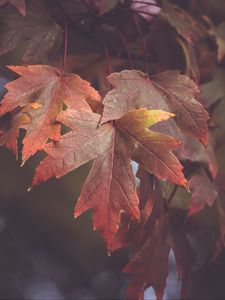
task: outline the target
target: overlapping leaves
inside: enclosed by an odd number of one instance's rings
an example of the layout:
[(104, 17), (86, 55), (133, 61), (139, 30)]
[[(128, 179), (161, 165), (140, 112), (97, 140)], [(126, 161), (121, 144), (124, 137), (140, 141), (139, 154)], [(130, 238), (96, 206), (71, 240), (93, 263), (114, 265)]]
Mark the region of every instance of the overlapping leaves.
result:
[(130, 71), (126, 70), (119, 73), (112, 74), (107, 78), (114, 87), (112, 91), (107, 94), (103, 101), (105, 106), (103, 114), (103, 121), (105, 121), (118, 118), (130, 110), (141, 107), (146, 107), (150, 109), (161, 109), (166, 111), (170, 111), (176, 114), (175, 121), (169, 123), (171, 124), (167, 126), (166, 132), (172, 134), (172, 132), (177, 131), (177, 125), (185, 133), (200, 140), (202, 143), (207, 144), (207, 125), (208, 115), (201, 104), (195, 99), (196, 94), (198, 94), (198, 89), (194, 82), (184, 75), (180, 75), (178, 71), (169, 71), (158, 74), (149, 78), (143, 73), (139, 71)]
[(175, 149), (180, 143), (173, 138), (151, 131), (147, 128), (162, 120), (167, 120), (172, 114), (160, 111), (140, 109), (131, 111), (113, 123), (106, 123), (99, 127), (100, 115), (87, 111), (76, 111), (68, 110), (59, 115), (58, 120), (71, 128), (72, 131), (62, 136), (59, 142), (47, 144), (43, 149), (48, 155), (40, 164), (37, 168), (33, 181), (33, 186), (54, 176), (58, 178), (70, 171), (95, 158), (92, 168), (75, 209), (75, 216), (79, 215), (88, 209), (93, 208), (94, 212), (94, 228), (99, 229), (107, 243), (109, 249), (120, 222), (120, 217), (121, 211), (128, 213), (135, 219), (139, 219), (138, 198), (136, 194), (135, 181), (130, 164), (131, 159), (136, 161), (148, 171), (156, 175), (158, 178), (171, 181), (178, 184), (185, 185), (186, 181), (182, 172), (182, 167), (171, 151)]
[[(141, 71), (129, 70), (111, 74), (108, 79), (113, 88), (105, 95), (102, 106), (98, 92), (77, 75), (64, 73), (46, 65), (32, 65), (25, 67), (9, 67), (21, 77), (6, 85), (8, 91), (1, 103), (0, 110), (7, 120), (0, 133), (0, 144), (6, 146), (18, 155), (17, 142), (20, 128), (26, 129), (26, 133), (23, 141), (22, 158), (24, 162), (38, 150), (43, 150), (47, 155), (38, 166), (33, 181), (33, 186), (52, 177), (60, 177), (89, 161), (93, 163), (75, 208), (74, 217), (78, 216), (89, 209), (93, 209), (93, 227), (100, 231), (109, 251), (130, 245), (135, 246), (135, 256), (123, 270), (134, 275), (127, 291), (127, 297), (131, 299), (142, 299), (145, 288), (149, 286), (153, 287), (158, 298), (162, 299), (168, 273), (168, 258), (170, 251), (174, 252), (178, 273), (182, 280), (183, 295), (194, 260), (193, 250), (186, 235), (184, 217), (179, 224), (172, 205), (173, 192), (169, 196), (166, 190), (162, 192), (161, 180), (170, 182), (176, 194), (176, 185), (186, 186), (181, 164), (174, 154), (185, 161), (185, 173), (190, 180), (189, 185), (191, 193), (188, 197), (185, 189), (180, 188), (179, 202), (183, 202), (182, 195), (189, 199), (189, 216), (194, 215), (206, 206), (212, 206), (216, 203), (219, 219), (222, 245), (224, 241), (224, 204), (218, 184), (220, 179), (214, 147), (224, 143), (224, 72), (222, 68), (212, 74), (212, 80), (201, 86), (201, 103), (198, 100), (199, 93), (198, 86), (187, 76), (174, 69), (160, 73), (156, 70), (168, 70), (152, 62), (157, 74), (150, 77)], [(52, 19), (41, 5), (41, 1), (33, 0), (26, 2), (27, 6), (26, 18), (10, 5), (6, 5), (1, 9), (0, 54), (6, 54), (25, 41), (25, 53), (23, 59), (26, 63), (42, 63), (55, 54), (61, 42), (62, 31), (57, 23)], [(163, 1), (162, 7), (154, 1), (150, 1), (160, 13), (158, 19), (169, 27), (175, 43), (181, 47), (186, 61), (186, 68), (179, 68), (198, 82), (204, 72), (201, 68), (201, 61), (197, 60), (196, 45), (207, 33), (199, 22), (179, 6)], [(126, 1), (88, 1), (82, 1), (87, 11), (94, 9), (99, 23), (116, 12), (110, 9), (131, 9), (149, 2), (135, 1), (126, 6)], [(218, 46), (217, 63), (223, 63), (224, 51), (223, 22), (214, 31), (208, 32), (214, 38)], [(136, 179), (131, 167), (132, 160), (139, 164), (139, 173), (140, 185), (136, 189)], [(24, 15), (24, 2), (25, 1), (0, 1), (0, 5), (10, 2)], [(202, 104), (206, 106), (213, 116), (208, 140), (208, 114)], [(141, 12), (136, 11), (135, 16), (146, 14), (146, 20), (152, 20), (152, 13), (147, 10)], [(61, 134), (61, 123), (69, 128), (69, 133)], [(129, 42), (121, 35), (127, 52), (129, 52)], [(76, 4), (71, 1), (71, 5), (76, 13)], [(168, 58), (163, 50), (164, 61)], [(152, 52), (147, 58), (151, 59)]]
[[(89, 83), (81, 79), (78, 75), (72, 74), (61, 74), (57, 69), (44, 65), (32, 65), (25, 67), (19, 67), (10, 66), (9, 68), (21, 76), (20, 78), (9, 83), (5, 86), (8, 92), (1, 102), (0, 109), (0, 116), (19, 108), (23, 108), (16, 113), (17, 120), (9, 130), (17, 132), (20, 127), (26, 129), (26, 135), (23, 141), (23, 161), (25, 161), (38, 150), (42, 149), (49, 139), (57, 141), (61, 137), (60, 130), (61, 126), (57, 121), (57, 117), (62, 110), (64, 103), (70, 108), (91, 110), (86, 100), (99, 100), (100, 97), (97, 91), (92, 88)], [(15, 132), (13, 139), (14, 145), (16, 142), (17, 134)], [(31, 122), (26, 122), (28, 117)], [(18, 151), (13, 146), (14, 152)], [(25, 113), (27, 118), (22, 117)]]
[[(102, 115), (92, 111), (93, 106), (88, 101), (99, 100), (99, 94), (85, 81), (81, 79), (78, 75), (62, 73), (56, 69), (46, 65), (33, 65), (25, 67), (10, 67), (10, 69), (18, 73), (21, 77), (5, 85), (8, 91), (1, 103), (0, 111), (2, 115), (12, 111), (12, 126), (2, 134), (0, 142), (17, 152), (16, 143), (19, 128), (24, 128), (26, 133), (23, 143), (22, 157), (24, 162), (38, 150), (43, 150), (47, 155), (37, 167), (32, 184), (34, 186), (53, 177), (60, 177), (86, 163), (93, 160), (93, 164), (75, 208), (74, 217), (78, 216), (89, 209), (93, 209), (93, 227), (101, 232), (108, 249), (112, 250), (118, 247), (117, 231), (124, 216), (137, 221), (140, 219), (140, 208), (141, 206), (141, 230), (145, 231), (145, 226), (150, 222), (155, 229), (151, 232), (150, 237), (140, 233), (139, 244), (137, 255), (145, 257), (145, 251), (157, 252), (160, 260), (167, 261), (169, 250), (173, 246), (164, 241), (166, 252), (160, 243), (171, 235), (166, 230), (164, 234), (166, 216), (158, 212), (153, 214), (153, 222), (146, 195), (140, 205), (136, 189), (135, 177), (131, 167), (131, 160), (136, 161), (141, 167), (161, 180), (166, 180), (182, 186), (186, 186), (186, 180), (182, 172), (182, 166), (173, 153), (180, 145), (180, 141), (174, 137), (164, 134), (176, 127), (182, 132), (197, 138), (203, 142), (207, 143), (207, 122), (208, 116), (203, 107), (194, 97), (197, 92), (197, 87), (187, 76), (181, 75), (176, 71), (170, 71), (150, 77), (139, 71), (124, 71), (110, 75), (110, 79), (114, 87), (105, 97), (103, 101), (104, 106)], [(151, 275), (149, 267), (136, 267), (135, 258), (125, 270), (137, 274), (128, 291), (135, 292), (139, 298), (147, 284), (153, 286), (159, 298), (162, 296), (168, 271)], [(61, 123), (70, 128), (69, 132), (61, 136)], [(160, 133), (155, 129), (162, 123)], [(68, 108), (63, 111), (64, 103)], [(122, 239), (119, 245), (124, 245)], [(162, 268), (167, 267), (164, 262)]]

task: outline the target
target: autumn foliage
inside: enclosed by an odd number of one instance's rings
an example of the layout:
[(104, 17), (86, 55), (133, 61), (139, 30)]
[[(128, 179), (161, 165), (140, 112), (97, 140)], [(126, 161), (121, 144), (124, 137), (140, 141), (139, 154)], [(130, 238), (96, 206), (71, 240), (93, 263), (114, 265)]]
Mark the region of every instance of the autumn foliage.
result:
[[(8, 147), (23, 165), (40, 150), (46, 154), (37, 167), (30, 188), (53, 177), (59, 178), (91, 160), (92, 165), (74, 209), (75, 219), (91, 208), (93, 212), (93, 228), (100, 231), (108, 252), (132, 245), (133, 257), (123, 271), (132, 274), (126, 294), (127, 299), (143, 299), (145, 288), (152, 286), (158, 299), (162, 299), (168, 274), (168, 257), (171, 249), (175, 255), (178, 274), (182, 281), (181, 296), (185, 296), (190, 280), (190, 272), (196, 261), (195, 250), (188, 236), (193, 218), (208, 207), (216, 212), (218, 231), (214, 251), (211, 255), (215, 260), (224, 247), (225, 221), (224, 185), (225, 179), (223, 154), (225, 131), (225, 74), (224, 67), (225, 45), (225, 12), (217, 10), (210, 1), (199, 1), (109, 0), (52, 1), (32, 0), (0, 1), (0, 55), (5, 55), (20, 48), (21, 66), (7, 65), (13, 79), (5, 85), (6, 91), (0, 105), (1, 125), (0, 145)], [(138, 164), (137, 174), (132, 167), (133, 161)], [(178, 216), (181, 220), (177, 230), (176, 222)]]

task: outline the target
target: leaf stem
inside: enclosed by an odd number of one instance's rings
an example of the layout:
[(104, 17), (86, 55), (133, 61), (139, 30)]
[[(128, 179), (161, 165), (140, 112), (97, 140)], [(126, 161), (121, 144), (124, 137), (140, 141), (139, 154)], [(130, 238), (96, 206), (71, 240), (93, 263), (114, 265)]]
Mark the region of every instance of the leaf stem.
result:
[[(138, 32), (141, 38), (143, 46), (144, 53), (145, 67), (145, 71), (148, 76), (148, 64), (147, 49), (146, 42), (144, 37), (140, 26), (139, 25), (136, 17), (137, 15), (132, 15), (132, 18), (134, 22)], [(137, 14), (137, 12), (136, 11), (132, 11), (135, 12)]]
[(63, 74), (65, 69), (66, 65), (68, 50), (68, 21), (66, 16), (65, 15), (64, 26), (64, 53), (62, 66), (61, 71), (61, 75)]
[(107, 74), (110, 75), (112, 71), (111, 61), (109, 51), (105, 43), (103, 41), (102, 45), (103, 44), (105, 55), (107, 66)]
[(128, 58), (129, 62), (130, 68), (133, 69), (133, 63), (131, 55), (129, 49), (127, 42), (124, 36), (118, 28), (117, 31), (117, 32), (122, 42), (127, 53)]

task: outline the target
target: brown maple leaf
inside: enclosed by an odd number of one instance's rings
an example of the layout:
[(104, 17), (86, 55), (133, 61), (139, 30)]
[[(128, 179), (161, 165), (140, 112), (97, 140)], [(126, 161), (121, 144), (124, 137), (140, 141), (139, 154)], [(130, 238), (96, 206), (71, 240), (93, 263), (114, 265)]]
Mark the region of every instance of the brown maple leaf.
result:
[(116, 234), (110, 250), (114, 251), (115, 250), (125, 247), (130, 246), (134, 244), (136, 249), (139, 249), (145, 242), (149, 235), (149, 229), (151, 231), (157, 218), (161, 215), (164, 207), (160, 182), (157, 178), (146, 171), (142, 168), (139, 168), (136, 175), (140, 180), (140, 184), (138, 187), (138, 191), (140, 214), (140, 219), (138, 223), (133, 221), (125, 214), (122, 215), (120, 227)]
[(111, 74), (108, 79), (114, 88), (105, 96), (103, 103), (105, 106), (103, 114), (102, 122), (119, 118), (130, 110), (142, 107), (146, 107), (150, 109), (160, 109), (172, 112), (176, 114), (175, 120), (170, 120), (170, 123), (165, 126), (166, 133), (172, 134), (174, 131), (178, 131), (177, 125), (181, 128), (184, 133), (200, 140), (202, 143), (207, 144), (207, 137), (208, 125), (207, 127), (208, 114), (200, 103), (195, 98), (195, 96), (198, 92), (198, 88), (195, 83), (186, 76), (179, 73), (179, 71), (168, 71), (155, 75), (150, 78), (145, 74), (140, 71), (130, 70), (132, 71), (126, 70), (121, 72)]
[(209, 136), (208, 145), (206, 146), (203, 145), (198, 141), (190, 137), (183, 137), (183, 144), (182, 148), (179, 149), (177, 156), (183, 160), (189, 161), (200, 164), (208, 169), (213, 179), (214, 178), (215, 179), (218, 173), (218, 165), (217, 158), (215, 154), (215, 143), (214, 132), (210, 130), (209, 132)]
[(218, 193), (216, 188), (214, 184), (210, 179), (204, 169), (200, 169), (197, 173), (193, 175), (189, 182), (189, 187), (192, 193), (189, 204), (189, 211), (188, 216), (191, 216), (197, 213), (202, 209), (203, 209), (205, 205), (212, 206), (216, 199), (218, 195)]
[(189, 14), (179, 6), (172, 4), (167, 1), (163, 1), (163, 6), (159, 16), (161, 17), (165, 20), (173, 27), (174, 27), (178, 34), (182, 36), (187, 42), (192, 43), (196, 42), (198, 40), (205, 35), (205, 31), (201, 24), (196, 20)]
[(129, 214), (135, 219), (139, 219), (138, 199), (136, 193), (134, 176), (131, 169), (130, 164), (131, 159), (136, 161), (149, 172), (155, 174), (158, 178), (171, 181), (181, 185), (186, 185), (186, 181), (182, 172), (182, 167), (171, 151), (175, 149), (180, 143), (175, 139), (152, 131), (146, 128), (162, 120), (166, 120), (174, 115), (161, 111), (153, 111), (142, 109), (130, 112), (121, 118), (112, 123), (110, 122), (99, 126), (101, 116), (89, 111), (78, 111), (68, 110), (60, 114), (58, 120), (73, 130), (63, 136), (58, 143), (50, 143), (45, 146), (44, 150), (48, 155), (38, 166), (33, 180), (32, 185), (36, 185), (40, 182), (48, 179), (52, 177), (60, 177), (92, 159), (96, 159), (93, 165), (75, 209), (75, 217), (92, 207), (94, 211), (94, 228), (100, 230), (109, 248), (116, 232), (120, 221), (120, 214), (124, 211)]
[(123, 271), (133, 274), (132, 279), (128, 287), (127, 294), (127, 299), (144, 299), (144, 292), (146, 288), (152, 286), (158, 299), (162, 299), (166, 285), (167, 276), (168, 276), (169, 251), (172, 250), (174, 254), (178, 276), (182, 281), (181, 295), (184, 296), (190, 281), (190, 271), (195, 261), (194, 252), (185, 234), (185, 230), (184, 217), (181, 218), (180, 210), (172, 210), (168, 212), (165, 206), (166, 201), (163, 196), (161, 183), (155, 178), (142, 169), (138, 169), (138, 176), (140, 179), (140, 192), (139, 192), (141, 212), (140, 217), (140, 221), (135, 223), (126, 218), (122, 218), (122, 223), (119, 230), (116, 235), (113, 244), (113, 250), (130, 245), (135, 245), (135, 254)]
[(160, 218), (154, 225), (152, 234), (149, 237), (145, 243), (141, 248), (134, 256), (130, 263), (124, 268), (124, 272), (133, 274), (133, 278), (127, 289), (126, 294), (128, 300), (134, 300), (132, 299), (143, 300), (144, 298), (144, 292), (147, 287), (152, 286), (154, 290), (158, 300), (163, 299), (164, 290), (166, 286), (166, 282), (169, 271), (168, 264), (168, 259), (170, 248), (166, 241), (168, 233), (168, 216), (166, 215)]
[(196, 257), (194, 251), (190, 242), (186, 234), (187, 233), (186, 222), (184, 221), (184, 217), (182, 217), (183, 212), (178, 209), (174, 209), (170, 211), (169, 218), (169, 231), (168, 242), (174, 254), (176, 263), (177, 277), (181, 280), (182, 286), (181, 284), (180, 297), (182, 299), (184, 299), (188, 290), (190, 286), (191, 276), (191, 269), (196, 262)]
[(18, 107), (23, 107), (23, 112), (29, 117), (30, 121), (27, 125), (17, 123), (18, 127), (26, 129), (26, 135), (23, 141), (23, 161), (25, 161), (37, 151), (43, 148), (48, 139), (59, 140), (61, 127), (57, 119), (58, 114), (62, 111), (63, 104), (65, 104), (72, 109), (82, 109), (91, 110), (90, 106), (88, 105), (87, 100), (100, 100), (100, 96), (96, 90), (92, 88), (88, 82), (82, 79), (77, 75), (68, 73), (62, 74), (57, 69), (44, 65), (31, 65), (26, 67), (18, 66), (10, 66), (9, 68), (21, 76), (20, 78), (6, 84), (7, 93), (1, 102), (0, 109), (0, 115), (2, 115), (13, 110)]
[(129, 226), (125, 227), (126, 223), (122, 223), (122, 225), (116, 236), (114, 245), (118, 248), (133, 244), (135, 245), (135, 254), (123, 271), (132, 274), (132, 279), (128, 286), (126, 293), (128, 299), (135, 299), (144, 300), (144, 292), (146, 288), (152, 286), (158, 299), (162, 299), (166, 285), (167, 276), (169, 271), (168, 266), (168, 259), (170, 248), (167, 239), (169, 231), (169, 222), (168, 213), (165, 211), (164, 204), (160, 182), (155, 178), (144, 170), (139, 168), (138, 172), (138, 176), (140, 180), (140, 190), (139, 192), (141, 212), (141, 217), (139, 223), (131, 224), (128, 223)]
[(21, 16), (17, 11), (11, 11), (6, 7), (0, 11), (0, 55), (6, 54), (17, 47), (18, 43), (25, 41), (28, 41), (26, 48), (23, 58), (23, 62), (27, 64), (33, 64), (44, 63), (48, 61), (48, 58), (53, 56), (57, 53), (62, 41), (62, 30), (49, 16), (47, 12), (40, 2), (35, 0), (30, 0), (27, 4), (27, 13), (26, 17)]

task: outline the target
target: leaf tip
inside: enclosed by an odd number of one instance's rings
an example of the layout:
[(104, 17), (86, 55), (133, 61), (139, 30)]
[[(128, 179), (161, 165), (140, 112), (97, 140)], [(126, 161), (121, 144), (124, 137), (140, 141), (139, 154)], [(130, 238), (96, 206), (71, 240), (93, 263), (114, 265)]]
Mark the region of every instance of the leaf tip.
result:
[(208, 134), (206, 133), (200, 140), (205, 147), (208, 145)]
[(183, 181), (183, 185), (186, 189), (188, 185), (188, 183), (186, 179), (185, 177)]
[(27, 160), (25, 159), (23, 159), (20, 165), (20, 167), (23, 167), (25, 164)]

